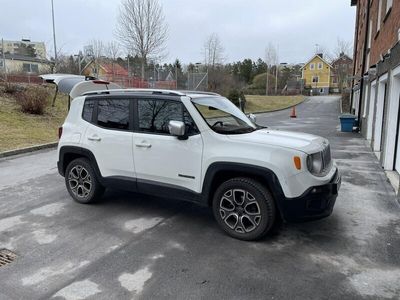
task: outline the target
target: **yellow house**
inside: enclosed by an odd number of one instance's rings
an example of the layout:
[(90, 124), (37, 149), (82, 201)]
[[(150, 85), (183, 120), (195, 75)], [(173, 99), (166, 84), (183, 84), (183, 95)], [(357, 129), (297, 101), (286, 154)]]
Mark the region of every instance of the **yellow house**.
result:
[(311, 90), (311, 94), (316, 95), (316, 94), (325, 95), (329, 94), (329, 89), (331, 85), (331, 76), (333, 67), (323, 58), (322, 54), (315, 54), (302, 68), (302, 77), (304, 84), (305, 88), (309, 88)]

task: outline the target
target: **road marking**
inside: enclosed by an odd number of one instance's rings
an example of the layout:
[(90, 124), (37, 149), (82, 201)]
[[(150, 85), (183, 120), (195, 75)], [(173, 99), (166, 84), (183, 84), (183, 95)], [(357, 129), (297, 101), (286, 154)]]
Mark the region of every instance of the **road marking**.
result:
[(147, 267), (144, 268), (139, 270), (133, 274), (128, 273), (124, 273), (120, 275), (118, 279), (122, 287), (123, 287), (129, 291), (137, 295), (141, 293), (143, 290), (145, 284), (152, 276), (152, 274)]
[(65, 287), (56, 293), (53, 297), (62, 297), (66, 300), (78, 300), (85, 299), (96, 294), (100, 293), (101, 291), (99, 288), (98, 284), (95, 283), (87, 279), (86, 280), (75, 282)]

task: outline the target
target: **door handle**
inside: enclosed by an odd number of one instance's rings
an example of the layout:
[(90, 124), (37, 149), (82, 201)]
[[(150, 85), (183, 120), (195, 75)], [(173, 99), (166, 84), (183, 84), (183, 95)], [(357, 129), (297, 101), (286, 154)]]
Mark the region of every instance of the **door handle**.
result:
[(142, 142), (140, 143), (136, 143), (136, 145), (135, 143), (136, 147), (147, 148), (151, 148), (152, 145), (148, 143)]
[(93, 136), (86, 138), (91, 141), (101, 141), (101, 138), (97, 136)]

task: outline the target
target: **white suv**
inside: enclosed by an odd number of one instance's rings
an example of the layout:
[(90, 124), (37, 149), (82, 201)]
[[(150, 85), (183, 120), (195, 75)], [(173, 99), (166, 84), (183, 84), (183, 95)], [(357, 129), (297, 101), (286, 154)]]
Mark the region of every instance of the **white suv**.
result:
[(300, 221), (322, 218), (331, 215), (340, 185), (340, 176), (336, 167), (331, 160), (329, 143), (326, 139), (313, 135), (276, 130), (256, 125), (254, 118), (250, 119), (226, 98), (212, 93), (167, 91), (161, 90), (107, 90), (87, 93), (74, 99), (67, 117), (60, 131), (58, 171), (65, 179), (67, 190), (75, 201), (88, 204), (100, 198), (105, 188), (114, 187), (159, 196), (166, 196), (194, 202), (212, 207), (216, 219), (222, 229), (235, 238), (246, 240), (259, 239), (269, 232), (277, 219), (288, 221)]

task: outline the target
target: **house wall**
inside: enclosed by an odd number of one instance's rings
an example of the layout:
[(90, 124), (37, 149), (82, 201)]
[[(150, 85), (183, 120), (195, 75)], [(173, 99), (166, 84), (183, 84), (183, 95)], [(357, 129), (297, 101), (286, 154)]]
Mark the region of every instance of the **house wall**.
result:
[[(331, 70), (330, 66), (327, 64), (317, 56), (316, 55), (309, 63), (304, 66), (303, 71), (303, 79), (305, 82), (305, 86), (311, 87), (313, 89), (317, 89), (321, 88), (325, 91), (327, 87), (328, 89), (328, 93), (329, 93)], [(312, 79), (315, 75), (319, 77), (319, 82), (317, 83), (313, 82)], [(322, 63), (322, 69), (318, 69), (318, 63)], [(314, 64), (314, 68), (312, 71), (311, 66), (313, 64)]]
[[(382, 167), (386, 170), (396, 170), (398, 173), (400, 169), (400, 146), (399, 132), (400, 118), (399, 114), (400, 90), (400, 44), (398, 44), (400, 24), (400, 1), (394, 0), (391, 10), (386, 13), (386, 0), (370, 0), (370, 11), (369, 15), (370, 19), (363, 22), (364, 24), (368, 23), (371, 29), (370, 33), (371, 39), (369, 44), (359, 33), (362, 32), (362, 22), (356, 23), (356, 30), (357, 46), (354, 52), (356, 59), (355, 66), (356, 64), (355, 74), (362, 77), (364, 89), (359, 107), (361, 111), (361, 134), (366, 137), (376, 155), (380, 160)], [(363, 16), (363, 11), (367, 6), (368, 1), (357, 1), (357, 17)], [(366, 59), (364, 66), (359, 64), (361, 59), (360, 50), (364, 48), (365, 42), (367, 42), (367, 53), (369, 59)], [(381, 2), (380, 28), (377, 28), (379, 16), (379, 6)], [(376, 67), (374, 71), (370, 69)]]
[(24, 70), (24, 64), (26, 64), (37, 65), (38, 69), (38, 74), (41, 74), (50, 72), (50, 65), (45, 63), (30, 61), (26, 61), (16, 60), (6, 59), (5, 61), (5, 65), (7, 73), (25, 73)]

